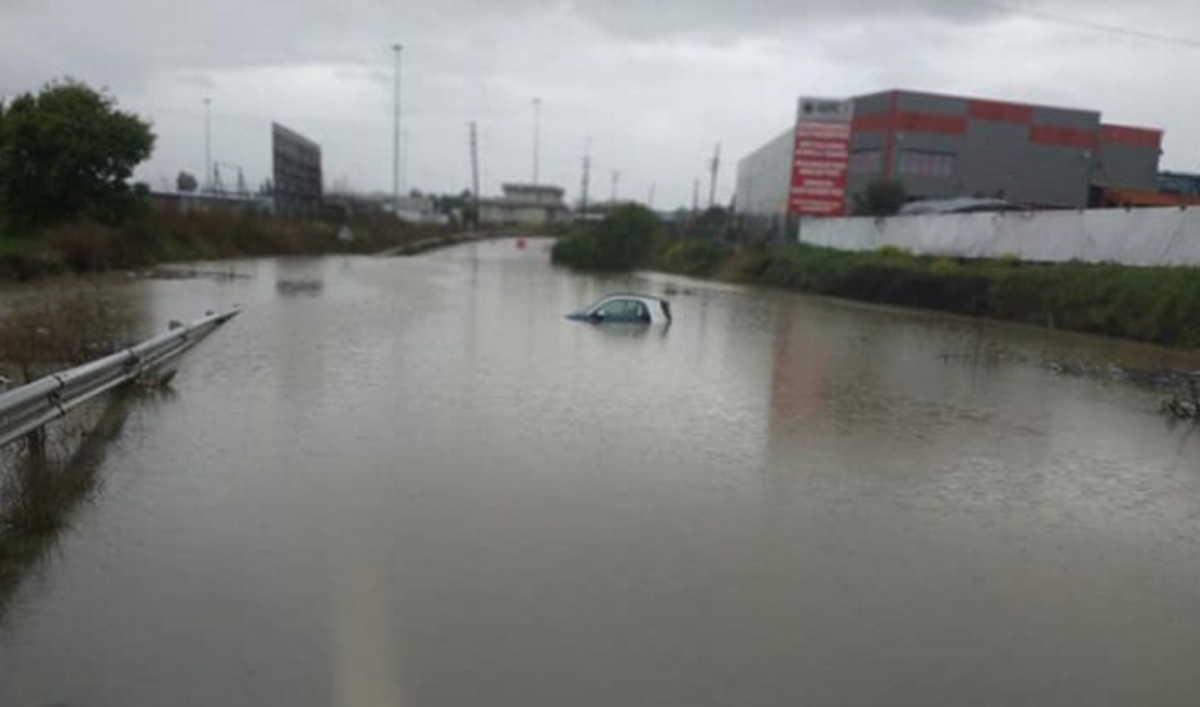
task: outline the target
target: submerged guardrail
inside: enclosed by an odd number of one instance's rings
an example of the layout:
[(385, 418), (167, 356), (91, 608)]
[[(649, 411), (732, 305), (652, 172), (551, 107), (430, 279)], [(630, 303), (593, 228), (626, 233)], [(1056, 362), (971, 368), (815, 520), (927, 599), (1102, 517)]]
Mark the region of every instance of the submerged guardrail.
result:
[(63, 417), (71, 410), (84, 402), (133, 379), (178, 356), (238, 314), (240, 309), (218, 314), (209, 314), (186, 325), (176, 326), (166, 332), (133, 346), (91, 362), (47, 376), (0, 394), (0, 448), (51, 421)]

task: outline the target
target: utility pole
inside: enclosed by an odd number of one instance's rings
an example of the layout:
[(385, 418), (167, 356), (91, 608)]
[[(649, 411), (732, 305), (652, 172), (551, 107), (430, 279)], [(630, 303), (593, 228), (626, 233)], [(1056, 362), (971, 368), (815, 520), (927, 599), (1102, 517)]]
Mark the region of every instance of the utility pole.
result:
[(402, 46), (399, 42), (392, 45), (394, 56), (394, 95), (393, 130), (393, 209), (397, 211), (399, 207), (400, 185), (400, 161), (401, 87), (401, 58)]
[(708, 208), (712, 208), (715, 204), (715, 192), (718, 174), (720, 158), (720, 143), (717, 143), (714, 154), (710, 164), (710, 188), (708, 202)]
[(693, 180), (693, 188), (692, 211), (693, 219), (698, 212), (699, 186), (699, 179), (697, 178)]
[(472, 195), (475, 217), (475, 225), (478, 225), (479, 213), (479, 178), (477, 148), (476, 124), (474, 120), (469, 123), (470, 133), (470, 153), (472, 173)]
[(618, 189), (618, 184), (620, 176), (620, 170), (612, 170), (611, 175), (611, 194), (610, 205), (615, 205), (617, 199)]
[(535, 97), (532, 102), (533, 104), (534, 122), (533, 145), (533, 185), (537, 187), (539, 180), (539, 166), (540, 156), (539, 152), (540, 130), (540, 110), (542, 101), (539, 97)]
[(652, 182), (648, 189), (648, 193), (647, 204), (648, 208), (653, 209), (654, 204), (655, 188), (656, 184)]
[(408, 179), (407, 173), (408, 155), (408, 141), (409, 131), (403, 128), (401, 129), (400, 152), (400, 182), (402, 190), (407, 190), (412, 186)]
[(590, 170), (590, 137), (585, 142), (585, 151), (582, 162), (581, 194), (580, 203), (580, 212), (586, 212), (588, 200), (589, 174)]
[(205, 107), (205, 167), (204, 176), (205, 184), (201, 185), (201, 191), (210, 191), (213, 177), (211, 155), (211, 98), (205, 97), (203, 100)]

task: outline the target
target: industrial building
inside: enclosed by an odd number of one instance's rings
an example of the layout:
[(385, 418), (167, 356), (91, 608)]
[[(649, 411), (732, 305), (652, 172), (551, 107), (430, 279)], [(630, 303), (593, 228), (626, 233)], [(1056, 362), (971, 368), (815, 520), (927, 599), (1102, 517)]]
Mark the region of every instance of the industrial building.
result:
[(862, 193), (870, 182), (882, 178), (901, 181), (911, 199), (925, 199), (978, 196), (1001, 198), (1013, 204), (1035, 208), (1071, 208), (1088, 206), (1090, 195), (1104, 189), (1156, 190), (1162, 130), (1103, 123), (1100, 112), (900, 90), (893, 90), (843, 99), (800, 99), (797, 123), (738, 162), (736, 209), (758, 229), (782, 228), (789, 216), (845, 214), (852, 210), (853, 196)]
[(565, 191), (560, 187), (548, 185), (502, 183), (503, 196), (499, 198), (481, 199), (479, 205), (479, 219), (482, 224), (505, 225), (539, 226), (563, 222), (568, 219), (568, 210), (563, 198)]

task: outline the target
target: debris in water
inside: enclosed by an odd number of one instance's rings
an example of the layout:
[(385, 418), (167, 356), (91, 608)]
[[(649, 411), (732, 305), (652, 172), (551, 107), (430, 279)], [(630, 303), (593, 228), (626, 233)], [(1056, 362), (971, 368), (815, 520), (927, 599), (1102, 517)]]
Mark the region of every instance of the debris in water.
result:
[(1200, 389), (1197, 385), (1196, 377), (1189, 377), (1186, 381), (1185, 389), (1178, 390), (1170, 397), (1162, 402), (1160, 409), (1161, 413), (1173, 419), (1200, 422)]

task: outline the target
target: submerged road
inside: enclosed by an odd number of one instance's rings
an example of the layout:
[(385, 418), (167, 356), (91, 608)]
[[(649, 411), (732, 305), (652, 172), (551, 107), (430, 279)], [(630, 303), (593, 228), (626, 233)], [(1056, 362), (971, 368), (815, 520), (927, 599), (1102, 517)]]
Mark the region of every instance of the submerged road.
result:
[[(0, 622), (0, 705), (596, 705), (1196, 705), (1200, 699), (1200, 441), (1190, 426), (1169, 426), (1155, 413), (1161, 394), (1109, 379), (1060, 375), (1044, 362), (1059, 359), (1200, 368), (1188, 355), (1122, 342), (649, 274), (604, 279), (552, 268), (543, 240), (475, 242), (410, 258), (341, 257), (243, 261), (227, 266), (241, 278), (113, 281), (105, 289), (151, 331), (183, 313), (241, 305), (245, 313), (181, 366), (171, 397), (138, 403), (103, 460), (102, 487), (23, 583)], [(691, 291), (670, 296), (676, 321), (668, 328), (598, 327), (565, 321), (562, 315), (612, 289), (662, 293), (668, 285)]]

